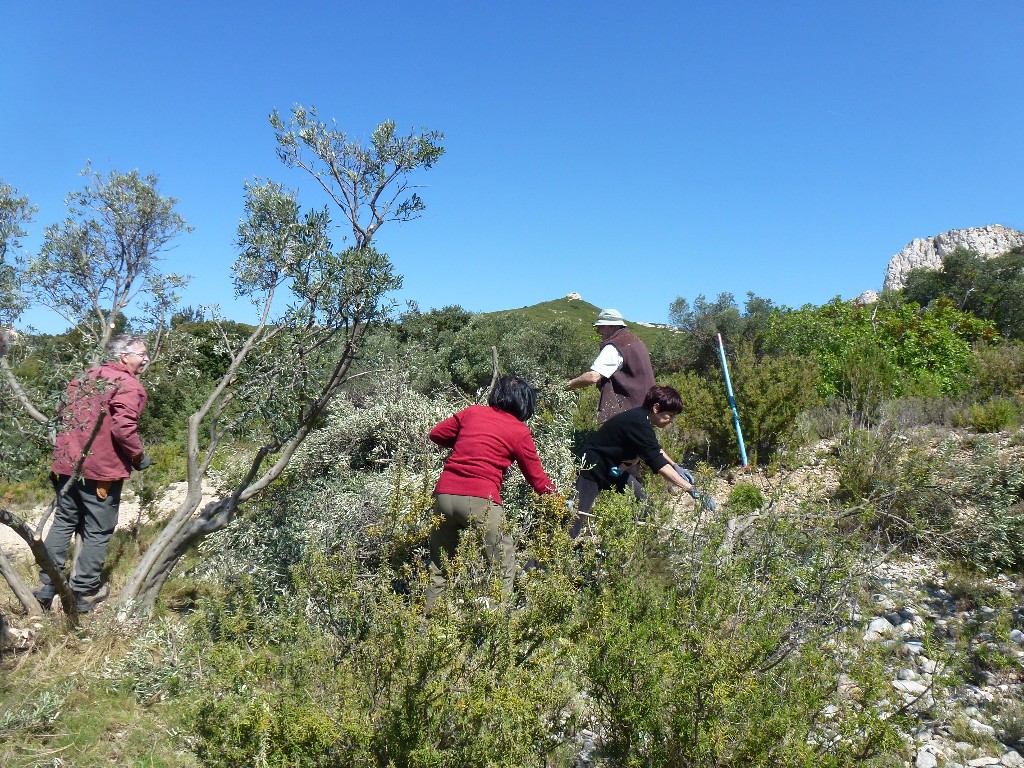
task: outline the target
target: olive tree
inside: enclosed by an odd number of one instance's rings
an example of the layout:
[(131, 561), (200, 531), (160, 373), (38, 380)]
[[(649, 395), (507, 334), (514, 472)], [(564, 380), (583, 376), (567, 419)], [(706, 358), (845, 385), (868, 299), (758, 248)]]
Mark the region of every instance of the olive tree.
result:
[[(18, 287), (18, 276), (13, 259), (20, 249), (20, 238), (27, 234), (25, 227), (32, 219), (36, 209), (29, 204), (27, 196), (21, 196), (15, 188), (0, 180), (0, 326), (8, 326), (20, 315), (23, 303)], [(0, 341), (6, 352), (6, 339)]]
[[(349, 379), (365, 333), (388, 316), (393, 306), (387, 295), (402, 284), (387, 255), (373, 248), (373, 237), (384, 222), (416, 219), (426, 207), (412, 186), (411, 173), (431, 168), (444, 152), (438, 131), (398, 134), (392, 121), (379, 125), (366, 144), (317, 119), (316, 112), (296, 105), (287, 124), (276, 110), (270, 116), (282, 162), (312, 175), (340, 211), (354, 238), (345, 248), (334, 248), (329, 208), (302, 212), (296, 193), (275, 182), (258, 180), (246, 185), (246, 215), (238, 229), (238, 258), (233, 267), (235, 292), (252, 300), (259, 309), (259, 320), (249, 334), (236, 344), (223, 337), (231, 362), (201, 407), (189, 417), (187, 444), (188, 493), (130, 577), (118, 601), (149, 610), (178, 561), (199, 538), (229, 525), (241, 505), (279, 478), (336, 393)], [(201, 507), (203, 484), (217, 456), (235, 449), (228, 438), (243, 433), (253, 449), (243, 468), (219, 498)], [(282, 294), (288, 294), (285, 309), (276, 312)]]
[[(120, 604), (150, 609), (180, 558), (200, 537), (229, 525), (241, 505), (276, 481), (337, 392), (350, 377), (365, 331), (386, 318), (392, 308), (387, 294), (402, 285), (386, 254), (377, 251), (371, 241), (384, 222), (416, 219), (426, 208), (412, 184), (412, 173), (429, 168), (443, 155), (442, 134), (431, 130), (400, 135), (391, 121), (380, 124), (366, 144), (317, 119), (316, 110), (295, 106), (287, 123), (276, 110), (270, 116), (282, 162), (312, 175), (340, 211), (353, 239), (335, 248), (329, 208), (302, 212), (296, 193), (271, 180), (256, 180), (245, 187), (245, 216), (237, 231), (238, 257), (232, 270), (235, 293), (253, 302), (260, 318), (246, 335), (223, 333), (221, 343), (229, 364), (196, 411), (187, 418), (187, 495), (135, 567), (118, 599)], [(105, 331), (138, 295), (141, 281), (156, 312), (170, 307), (176, 280), (148, 268), (151, 262), (126, 264), (133, 259), (145, 259), (169, 242), (169, 228), (157, 226), (146, 250), (124, 232), (120, 216), (104, 214), (99, 192), (92, 186), (72, 200), (74, 216), (47, 231), (47, 243), (64, 244), (63, 248), (45, 247), (36, 259), (25, 262), (22, 275), (34, 300), (89, 328), (88, 337), (98, 346), (107, 339)], [(233, 438), (242, 436), (251, 449), (242, 468), (215, 501), (202, 506), (203, 488), (216, 459), (237, 450)], [(173, 209), (154, 199), (149, 206), (134, 202), (135, 214), (150, 212), (165, 226)], [(121, 186), (134, 191), (138, 177), (116, 176)], [(85, 281), (78, 275), (84, 265), (96, 264)], [(87, 209), (98, 213), (98, 220), (83, 214)]]
[[(63, 221), (47, 226), (39, 253), (24, 256), (17, 244), (31, 213), (26, 201), (5, 185), (0, 186), (0, 208), (6, 212), (0, 235), (4, 236), (3, 250), (15, 252), (14, 264), (5, 265), (15, 290), (3, 292), (3, 312), (12, 323), (28, 305), (46, 308), (60, 317), (80, 335), (79, 353), (94, 364), (123, 319), (127, 308), (133, 303), (145, 312), (140, 324), (152, 326), (157, 332), (150, 351), (156, 357), (161, 334), (187, 277), (160, 271), (161, 254), (177, 236), (190, 230), (175, 208), (178, 200), (159, 194), (157, 176), (111, 171), (107, 176), (86, 168), (87, 184), (67, 197), (68, 215)], [(42, 425), (51, 418), (16, 377), (6, 357), (0, 361), (6, 383), (30, 417)]]

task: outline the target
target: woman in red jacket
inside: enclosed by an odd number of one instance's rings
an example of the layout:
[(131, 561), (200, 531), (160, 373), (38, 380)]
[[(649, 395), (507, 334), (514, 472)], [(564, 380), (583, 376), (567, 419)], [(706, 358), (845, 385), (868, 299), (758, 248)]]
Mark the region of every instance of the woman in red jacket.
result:
[(488, 399), (488, 406), (473, 405), (438, 423), (430, 432), (430, 440), (442, 447), (452, 449), (434, 491), (436, 512), (442, 520), (430, 535), (429, 584), (426, 595), (426, 608), (428, 613), (447, 583), (442, 552), (450, 559), (455, 555), (460, 531), (474, 524), (483, 526), (484, 555), (500, 577), (505, 594), (510, 594), (517, 569), (513, 541), (503, 530), (504, 516), (500, 492), (505, 470), (515, 461), (529, 483), (538, 494), (554, 493), (556, 489), (542, 468), (531, 432), (525, 423), (535, 412), (537, 392), (521, 377), (507, 376), (498, 380)]

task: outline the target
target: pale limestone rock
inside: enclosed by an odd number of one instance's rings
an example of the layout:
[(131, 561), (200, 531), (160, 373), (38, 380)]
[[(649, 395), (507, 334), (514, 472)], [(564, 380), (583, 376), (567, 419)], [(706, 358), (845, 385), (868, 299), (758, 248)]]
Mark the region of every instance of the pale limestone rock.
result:
[(938, 764), (937, 756), (930, 746), (926, 746), (917, 753), (915, 760), (915, 768), (936, 768)]
[(940, 269), (942, 265), (942, 258), (958, 248), (973, 250), (983, 257), (992, 258), (1024, 244), (1024, 233), (1001, 225), (949, 231), (932, 237), (914, 239), (889, 261), (883, 289), (896, 290), (903, 288), (910, 269), (921, 267)]

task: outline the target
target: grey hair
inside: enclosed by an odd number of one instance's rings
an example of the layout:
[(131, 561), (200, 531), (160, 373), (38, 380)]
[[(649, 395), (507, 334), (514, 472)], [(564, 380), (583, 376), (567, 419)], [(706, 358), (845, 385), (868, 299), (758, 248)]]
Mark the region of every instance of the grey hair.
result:
[(132, 334), (119, 334), (111, 339), (106, 346), (107, 356), (108, 360), (116, 360), (129, 351), (129, 347), (141, 345), (146, 347), (146, 341), (144, 337)]

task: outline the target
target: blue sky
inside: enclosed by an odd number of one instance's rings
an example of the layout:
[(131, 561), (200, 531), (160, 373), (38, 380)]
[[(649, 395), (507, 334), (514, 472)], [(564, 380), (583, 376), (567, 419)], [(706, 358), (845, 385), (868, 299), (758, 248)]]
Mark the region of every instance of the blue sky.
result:
[[(414, 299), (424, 308), (458, 304), (474, 312), (520, 307), (578, 292), (592, 304), (617, 307), (630, 319), (663, 323), (673, 298), (750, 292), (795, 306), (880, 288), (888, 259), (914, 237), (996, 223), (1024, 230), (1024, 45), (1024, 4), (1020, 0), (832, 3), (812, 2), (487, 3), (477, 2), (90, 2), (6, 3), (0, 15), (5, 37), (0, 53), (0, 176), (39, 206), (34, 232), (64, 216), (63, 196), (82, 183), (78, 173), (89, 160), (95, 169), (154, 172), (193, 229), (166, 257), (165, 268), (195, 276), (185, 303), (223, 305), (229, 315), (244, 320), (249, 310), (232, 302), (230, 268), (246, 179), (268, 176), (298, 188), (304, 204), (324, 205), (312, 182), (280, 166), (266, 115), (298, 103), (315, 107), (353, 135), (364, 137), (384, 119), (445, 132), (447, 155), (419, 180), (428, 210), (419, 221), (383, 228), (376, 241), (406, 280), (398, 299)], [(56, 330), (53, 320), (34, 312), (29, 319), (42, 330)]]

